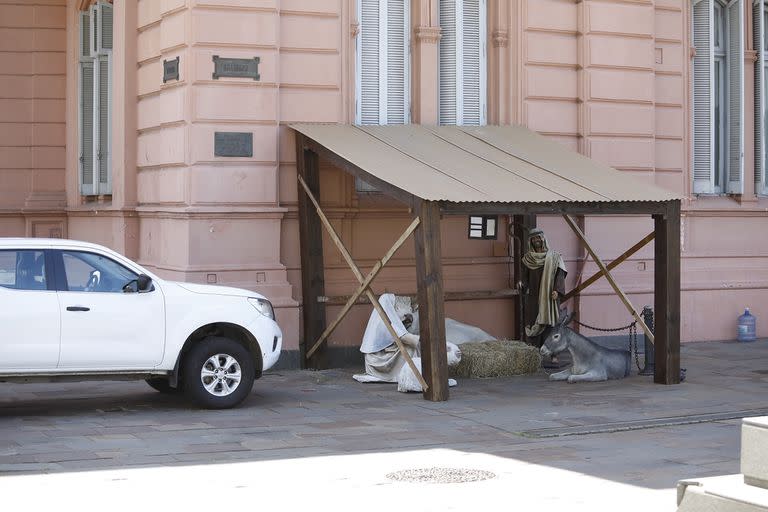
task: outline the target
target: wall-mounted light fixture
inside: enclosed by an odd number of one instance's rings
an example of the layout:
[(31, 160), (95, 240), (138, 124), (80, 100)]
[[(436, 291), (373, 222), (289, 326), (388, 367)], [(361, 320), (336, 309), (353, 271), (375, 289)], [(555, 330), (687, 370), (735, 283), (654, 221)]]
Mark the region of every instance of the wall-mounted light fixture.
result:
[(469, 215), (468, 239), (497, 240), (498, 224), (498, 216), (494, 215)]

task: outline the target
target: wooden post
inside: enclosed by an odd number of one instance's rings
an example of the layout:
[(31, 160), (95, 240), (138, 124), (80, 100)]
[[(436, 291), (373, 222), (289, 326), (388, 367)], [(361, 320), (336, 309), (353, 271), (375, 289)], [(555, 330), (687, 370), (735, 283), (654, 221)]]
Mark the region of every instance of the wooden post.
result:
[[(328, 358), (326, 352), (322, 350), (317, 352), (308, 360), (305, 356), (306, 352), (312, 342), (320, 337), (326, 328), (325, 305), (317, 301), (318, 297), (325, 295), (322, 226), (318, 215), (306, 194), (299, 191), (298, 197), (302, 284), (303, 336), (300, 342), (300, 364), (302, 368), (324, 369), (328, 367)], [(297, 172), (307, 184), (309, 188), (316, 197), (320, 196), (319, 159), (317, 154), (304, 148), (304, 137), (297, 133), (296, 140)]]
[(680, 382), (680, 230), (680, 200), (669, 203), (665, 214), (653, 214), (655, 229), (655, 273), (654, 300), (655, 322), (655, 365), (654, 382), (661, 384), (676, 384)]
[(415, 213), (419, 216), (420, 222), (414, 233), (416, 254), (416, 274), (418, 286), (418, 294), (422, 371), (429, 388), (424, 393), (424, 398), (433, 401), (447, 401), (449, 396), (444, 304), (442, 267), (441, 260), (440, 210), (438, 203), (430, 201), (419, 201), (415, 207)]
[[(514, 286), (517, 287), (518, 282), (522, 281), (527, 285), (524, 278), (525, 272), (522, 263), (522, 257), (527, 251), (527, 240), (529, 232), (536, 227), (536, 215), (515, 215), (513, 218), (515, 238), (519, 241), (515, 244), (514, 259)], [(530, 294), (530, 289), (526, 295), (524, 288), (515, 303), (516, 325), (515, 332), (518, 340), (525, 342), (527, 339), (525, 332), (525, 322), (526, 318), (535, 319), (537, 315), (538, 301), (538, 297)]]

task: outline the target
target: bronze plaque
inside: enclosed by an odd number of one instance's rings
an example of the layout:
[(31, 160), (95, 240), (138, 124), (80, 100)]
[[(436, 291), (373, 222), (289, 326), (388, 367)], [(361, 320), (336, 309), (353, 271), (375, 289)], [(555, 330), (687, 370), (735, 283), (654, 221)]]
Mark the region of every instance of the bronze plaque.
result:
[(252, 59), (232, 58), (224, 58), (214, 55), (213, 57), (214, 67), (214, 71), (212, 75), (213, 79), (217, 79), (221, 77), (236, 77), (251, 78), (254, 80), (260, 80), (258, 68), (260, 61), (260, 57), (253, 57)]
[(218, 157), (253, 157), (253, 134), (250, 132), (215, 132), (214, 149), (214, 155)]
[(179, 80), (179, 66), (180, 58), (178, 55), (175, 59), (163, 61), (163, 84), (170, 80)]

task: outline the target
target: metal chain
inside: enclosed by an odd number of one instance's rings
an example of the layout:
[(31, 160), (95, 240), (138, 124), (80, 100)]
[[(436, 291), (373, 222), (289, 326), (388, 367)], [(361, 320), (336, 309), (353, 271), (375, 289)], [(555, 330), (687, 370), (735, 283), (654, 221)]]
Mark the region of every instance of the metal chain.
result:
[(629, 347), (630, 355), (634, 353), (635, 360), (638, 371), (642, 371), (639, 360), (639, 354), (637, 344), (637, 320), (625, 326), (614, 328), (601, 328), (588, 325), (573, 319), (575, 320), (571, 320), (580, 326), (593, 330), (603, 332), (616, 332), (625, 330), (629, 330)]
[(600, 328), (588, 325), (578, 321), (574, 319), (573, 321), (579, 325), (596, 331), (609, 332), (614, 332), (626, 330), (630, 328), (635, 325), (636, 325), (636, 321), (629, 324), (625, 326), (614, 328)]

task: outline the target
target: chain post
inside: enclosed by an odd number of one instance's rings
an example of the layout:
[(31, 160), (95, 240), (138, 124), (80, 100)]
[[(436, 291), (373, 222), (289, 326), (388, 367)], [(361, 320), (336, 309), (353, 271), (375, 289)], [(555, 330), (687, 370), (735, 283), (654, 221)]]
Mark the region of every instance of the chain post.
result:
[[(650, 376), (654, 375), (655, 371), (654, 346), (645, 335), (644, 337), (645, 342), (644, 345), (644, 367), (639, 375)], [(655, 333), (654, 326), (654, 313), (653, 309), (650, 305), (646, 305), (643, 309), (641, 315), (649, 329), (653, 333)]]

